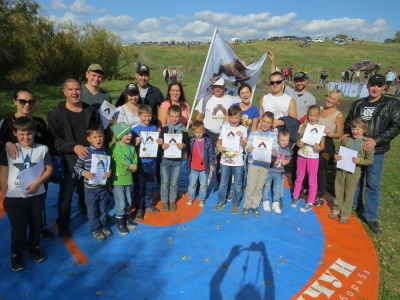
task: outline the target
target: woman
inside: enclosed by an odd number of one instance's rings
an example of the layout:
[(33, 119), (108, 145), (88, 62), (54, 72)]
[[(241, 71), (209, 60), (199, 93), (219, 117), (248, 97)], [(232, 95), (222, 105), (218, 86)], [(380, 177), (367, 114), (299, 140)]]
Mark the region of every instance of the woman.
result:
[(138, 88), (136, 84), (132, 83), (128, 85), (129, 90), (126, 94), (126, 103), (123, 105), (117, 108), (115, 115), (116, 115), (117, 122), (124, 122), (132, 128), (140, 124), (140, 120), (138, 114), (138, 106), (139, 106), (138, 102), (140, 97), (140, 93)]
[(182, 116), (179, 122), (185, 126), (188, 124), (190, 112), (190, 107), (185, 98), (184, 92), (182, 86), (180, 82), (172, 82), (168, 87), (167, 95), (165, 101), (161, 103), (158, 112), (158, 119), (160, 128), (165, 127), (168, 122), (168, 108), (172, 105), (176, 105), (180, 106), (182, 111)]
[[(20, 150), (16, 143), (19, 142), (13, 132), (13, 122), (20, 117), (27, 117), (34, 120), (36, 128), (36, 134), (33, 140), (37, 143), (45, 145), (49, 147), (52, 145), (52, 140), (46, 124), (42, 118), (33, 116), (32, 113), (36, 104), (36, 101), (32, 92), (25, 88), (20, 88), (15, 91), (13, 95), (13, 101), (16, 108), (15, 114), (9, 117), (4, 118), (0, 123), (0, 150), (6, 149), (12, 158), (19, 157)], [(41, 232), (41, 236), (48, 240), (52, 240), (54, 238), (54, 234), (46, 228), (46, 219), (45, 208), (42, 213), (42, 219), (43, 227)], [(47, 184), (46, 186), (46, 192), (47, 190)]]
[(329, 162), (332, 158), (335, 152), (334, 139), (339, 139), (343, 135), (344, 123), (344, 116), (336, 107), (344, 98), (342, 91), (338, 90), (332, 90), (328, 95), (328, 97), (324, 106), (320, 107), (320, 115), (317, 123), (325, 126), (325, 149), (319, 153), (319, 165), (317, 179), (318, 188), (317, 191), (317, 198), (314, 204), (316, 206), (324, 205), (324, 195), (326, 191), (326, 172)]

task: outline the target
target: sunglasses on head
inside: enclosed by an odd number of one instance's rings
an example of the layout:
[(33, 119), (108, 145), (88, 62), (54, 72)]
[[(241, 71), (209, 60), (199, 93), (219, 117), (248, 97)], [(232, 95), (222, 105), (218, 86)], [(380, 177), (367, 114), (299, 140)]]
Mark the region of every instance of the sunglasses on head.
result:
[(276, 85), (274, 84), (278, 85), (282, 83), (283, 81), (284, 80), (280, 80), (276, 81), (271, 81), (269, 82), (271, 86)]
[(19, 103), (20, 104), (24, 106), (25, 105), (28, 103), (30, 105), (34, 105), (36, 102), (36, 100), (31, 99), (33, 100), (18, 99), (17, 100)]

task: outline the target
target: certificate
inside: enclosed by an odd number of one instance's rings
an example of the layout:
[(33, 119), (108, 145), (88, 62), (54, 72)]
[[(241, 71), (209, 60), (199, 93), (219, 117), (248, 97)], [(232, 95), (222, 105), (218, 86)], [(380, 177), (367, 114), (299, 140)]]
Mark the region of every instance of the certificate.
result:
[(25, 193), (28, 186), (34, 181), (40, 178), (44, 172), (45, 170), (44, 165), (44, 161), (40, 160), (38, 163), (28, 168), (23, 170), (18, 173), (18, 177), (20, 186), (22, 192)]
[(224, 126), (222, 128), (222, 146), (226, 148), (226, 151), (232, 151), (239, 152), (240, 150), (240, 136), (236, 134), (238, 133), (236, 132), (240, 131), (238, 127), (234, 127)]
[(178, 149), (177, 145), (178, 143), (182, 143), (182, 134), (164, 134), (164, 143), (168, 144), (170, 146), (165, 150), (164, 151), (164, 157), (169, 158), (181, 158), (182, 156), (182, 150)]
[(308, 123), (302, 139), (301, 140), (305, 143), (309, 145), (319, 144), (321, 140), (321, 139), (324, 135), (324, 132), (325, 126), (317, 124), (312, 125), (309, 123)]
[(347, 171), (351, 173), (354, 173), (356, 165), (352, 160), (353, 157), (357, 157), (358, 153), (358, 151), (354, 150), (341, 146), (340, 145), (339, 151), (339, 155), (341, 155), (342, 159), (337, 161), (337, 168)]
[(268, 137), (259, 137), (255, 136), (253, 140), (253, 151), (251, 152), (252, 158), (253, 156), (253, 161), (266, 162), (271, 162), (272, 150), (273, 139)]
[(90, 172), (95, 174), (94, 178), (90, 180), (89, 179), (89, 184), (98, 185), (105, 185), (106, 183), (107, 178), (104, 177), (104, 174), (109, 170), (110, 164), (110, 156), (103, 155), (99, 154), (92, 154), (91, 165), (91, 167)]
[(158, 147), (159, 146), (156, 141), (159, 137), (159, 132), (140, 131), (140, 135), (142, 140), (141, 140), (139, 153), (139, 157), (148, 158), (150, 158), (157, 157)]
[(114, 115), (117, 108), (106, 100), (104, 100), (100, 108), (99, 109), (99, 113), (101, 117), (102, 123), (105, 130), (107, 128), (109, 124), (109, 120), (113, 118)]

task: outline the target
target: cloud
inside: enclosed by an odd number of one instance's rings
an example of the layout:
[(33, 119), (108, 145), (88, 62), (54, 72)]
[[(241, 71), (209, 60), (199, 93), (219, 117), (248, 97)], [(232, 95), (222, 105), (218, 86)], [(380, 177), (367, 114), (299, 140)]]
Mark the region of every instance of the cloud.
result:
[(131, 30), (134, 26), (134, 21), (136, 20), (132, 17), (127, 15), (115, 16), (108, 15), (110, 16), (106, 16), (95, 19), (92, 19), (92, 24), (100, 26), (106, 28), (110, 31), (127, 31)]
[(158, 30), (159, 28), (159, 21), (155, 18), (149, 18), (151, 19), (146, 19), (142, 21), (138, 24), (137, 29), (140, 31), (146, 32)]
[(63, 3), (63, 0), (52, 0), (51, 7), (52, 9), (61, 10), (67, 10), (68, 8), (68, 6)]
[(84, 24), (77, 15), (74, 14), (69, 12), (66, 12), (63, 16), (59, 17), (60, 16), (55, 16), (53, 15), (48, 18), (56, 23), (72, 22), (70, 23), (80, 26), (84, 25)]
[(97, 8), (86, 4), (86, 0), (76, 0), (72, 3), (70, 7), (63, 2), (63, 0), (52, 0), (51, 6), (53, 9), (60, 10), (64, 10), (74, 14), (87, 15), (97, 13), (104, 13), (108, 11), (106, 8)]

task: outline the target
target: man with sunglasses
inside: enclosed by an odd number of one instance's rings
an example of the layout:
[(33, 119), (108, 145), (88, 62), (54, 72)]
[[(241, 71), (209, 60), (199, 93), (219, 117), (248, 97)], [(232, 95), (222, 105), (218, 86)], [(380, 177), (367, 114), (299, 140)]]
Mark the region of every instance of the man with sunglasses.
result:
[[(376, 234), (380, 234), (381, 230), (378, 223), (378, 213), (380, 201), (380, 188), (384, 159), (384, 155), (390, 148), (390, 143), (400, 132), (400, 103), (397, 99), (383, 95), (383, 92), (386, 86), (386, 77), (380, 74), (376, 74), (371, 76), (368, 82), (368, 86), (369, 96), (358, 100), (352, 103), (350, 110), (345, 121), (345, 133), (350, 134), (351, 131), (350, 124), (355, 118), (360, 118), (368, 122), (368, 128), (367, 137), (364, 138), (364, 149), (368, 151), (375, 147), (374, 162), (370, 165), (362, 167), (362, 173), (355, 194), (353, 208), (360, 213), (363, 211), (363, 216), (368, 227)], [(363, 206), (362, 197), (365, 178), (366, 180), (366, 188), (365, 211)]]

